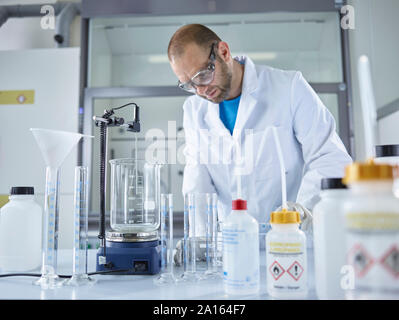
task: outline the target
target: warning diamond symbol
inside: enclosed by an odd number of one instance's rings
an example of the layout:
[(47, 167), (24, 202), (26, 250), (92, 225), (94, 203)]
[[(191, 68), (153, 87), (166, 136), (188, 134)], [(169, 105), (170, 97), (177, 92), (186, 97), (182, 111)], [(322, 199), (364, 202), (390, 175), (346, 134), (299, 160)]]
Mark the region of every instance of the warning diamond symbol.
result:
[(295, 261), (289, 268), (287, 271), (291, 276), (294, 280), (298, 281), (301, 276), (302, 275), (304, 270), (302, 266), (298, 263), (300, 262)]
[(394, 246), (389, 250), (388, 250), (386, 254), (381, 258), (380, 263), (384, 266), (386, 270), (392, 274), (395, 278), (399, 276), (399, 252), (398, 247)]
[(285, 271), (283, 267), (276, 261), (275, 260), (271, 266), (270, 266), (269, 270), (273, 277), (276, 281), (283, 275)]
[(359, 244), (357, 244), (349, 251), (348, 256), (348, 263), (354, 267), (355, 272), (356, 276), (360, 278), (366, 275), (366, 274), (374, 263), (374, 261), (363, 246)]

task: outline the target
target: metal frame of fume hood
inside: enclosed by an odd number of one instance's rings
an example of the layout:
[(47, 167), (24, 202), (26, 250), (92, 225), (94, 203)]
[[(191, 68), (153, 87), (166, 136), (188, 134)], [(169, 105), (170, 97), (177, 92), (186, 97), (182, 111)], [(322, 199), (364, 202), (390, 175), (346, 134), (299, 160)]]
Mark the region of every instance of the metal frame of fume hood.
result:
[[(81, 13), (81, 55), (80, 66), (79, 132), (86, 134), (93, 135), (93, 108), (95, 99), (118, 98), (132, 98), (162, 96), (167, 97), (189, 95), (175, 86), (127, 87), (102, 87), (88, 88), (89, 39), (89, 25), (90, 19), (104, 17), (118, 17), (135, 16), (140, 17), (152, 15), (162, 16), (170, 15), (205, 14), (223, 14), (281, 12), (335, 12), (341, 17), (340, 8), (346, 4), (346, 0), (271, 0), (265, 1), (245, 0), (210, 0), (206, 1), (190, 0), (133, 0), (129, 1), (121, 0), (82, 0)], [(326, 94), (336, 94), (338, 99), (339, 134), (350, 155), (354, 157), (354, 144), (352, 102), (352, 88), (351, 81), (348, 30), (340, 28), (343, 83), (309, 83), (317, 93)], [(85, 139), (78, 146), (78, 164), (92, 167), (92, 154), (93, 142), (89, 139)]]

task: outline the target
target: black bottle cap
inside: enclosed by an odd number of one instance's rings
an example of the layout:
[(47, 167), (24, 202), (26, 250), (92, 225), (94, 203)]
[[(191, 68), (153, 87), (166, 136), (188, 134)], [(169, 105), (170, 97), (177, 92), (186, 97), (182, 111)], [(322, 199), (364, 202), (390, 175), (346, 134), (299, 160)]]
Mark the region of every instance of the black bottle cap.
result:
[(399, 146), (398, 144), (395, 144), (391, 145), (379, 145), (375, 146), (376, 157), (378, 158), (381, 157), (388, 157), (399, 156)]
[(12, 187), (11, 190), (10, 195), (34, 195), (34, 187)]
[(321, 182), (321, 188), (322, 190), (333, 189), (347, 189), (347, 186), (342, 182), (342, 178), (323, 178)]

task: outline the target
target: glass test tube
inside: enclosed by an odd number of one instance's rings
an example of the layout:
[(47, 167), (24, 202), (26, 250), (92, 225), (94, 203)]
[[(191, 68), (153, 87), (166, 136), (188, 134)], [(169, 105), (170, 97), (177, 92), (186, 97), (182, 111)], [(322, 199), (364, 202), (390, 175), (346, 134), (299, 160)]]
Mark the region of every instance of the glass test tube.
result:
[(196, 198), (195, 194), (189, 194), (189, 233), (191, 233), (190, 239), (191, 245), (191, 255), (190, 260), (191, 264), (191, 268), (190, 272), (194, 274), (196, 273), (196, 239), (195, 218), (195, 208), (196, 210), (195, 202)]
[(223, 223), (222, 221), (218, 221), (217, 224), (217, 234), (216, 238), (217, 244), (217, 251), (216, 249), (217, 254), (216, 265), (219, 267), (223, 267), (223, 238), (222, 234), (223, 228)]
[(34, 282), (35, 285), (40, 285), (44, 289), (54, 289), (54, 288), (62, 285), (65, 280), (58, 277), (57, 272), (58, 233), (59, 209), (59, 195), (60, 173), (60, 169), (47, 166), (46, 169), (46, 178), (45, 199), (43, 223), (42, 254), (42, 262), (41, 275), (40, 279)]
[(184, 196), (184, 229), (183, 250), (183, 268), (184, 272), (188, 272), (189, 258), (189, 209), (188, 196), (186, 193)]
[(196, 271), (196, 252), (195, 229), (195, 200), (196, 198), (194, 193), (184, 194), (184, 227), (183, 250), (183, 266), (184, 270), (182, 274), (178, 279), (179, 282), (195, 282), (199, 280)]
[(153, 282), (158, 285), (171, 284), (176, 282), (173, 272), (173, 194), (161, 194), (161, 268), (160, 275)]
[(217, 270), (217, 214), (217, 193), (206, 193), (206, 200), (207, 204), (206, 209), (207, 218), (206, 227), (206, 270), (201, 279), (216, 279), (221, 278), (221, 274)]
[(214, 193), (212, 195), (212, 235), (213, 249), (212, 256), (213, 258), (212, 263), (212, 267), (215, 272), (217, 272), (217, 268), (218, 266), (217, 261), (218, 249), (217, 251), (218, 245), (218, 209), (217, 204), (218, 200), (217, 195), (218, 194)]
[(78, 286), (88, 284), (94, 284), (96, 281), (88, 276), (88, 267), (87, 263), (88, 257), (88, 182), (88, 167), (77, 166), (79, 167), (75, 167), (75, 178), (74, 201), (74, 220), (73, 265), (73, 270), (72, 277), (64, 283), (65, 285)]

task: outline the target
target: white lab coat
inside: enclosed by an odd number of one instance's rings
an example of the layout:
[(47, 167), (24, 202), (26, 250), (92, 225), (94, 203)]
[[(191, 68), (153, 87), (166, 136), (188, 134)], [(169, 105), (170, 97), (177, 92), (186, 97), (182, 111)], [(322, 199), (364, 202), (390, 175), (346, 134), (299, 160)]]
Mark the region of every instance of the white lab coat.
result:
[[(219, 116), (219, 105), (208, 101), (196, 95), (190, 96), (183, 105), (184, 113), (183, 123), (186, 142), (184, 153), (186, 160), (183, 183), (183, 194), (194, 193), (216, 192), (218, 196), (218, 207), (219, 221), (223, 221), (231, 211), (231, 204), (237, 193), (237, 172), (241, 172), (242, 196), (248, 203), (248, 212), (261, 223), (269, 222), (270, 213), (282, 204), (280, 167), (275, 144), (270, 128), (275, 125), (281, 144), (286, 174), (287, 200), (297, 202), (310, 209), (317, 202), (322, 177), (343, 177), (345, 165), (353, 162), (336, 132), (334, 118), (304, 78), (300, 72), (280, 70), (266, 66), (255, 65), (248, 57), (235, 58), (245, 63), (241, 97), (233, 135), (226, 129)], [(197, 235), (205, 235), (206, 212), (197, 212), (195, 222)], [(241, 146), (241, 152), (245, 161), (241, 166), (237, 156), (237, 146)]]

